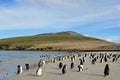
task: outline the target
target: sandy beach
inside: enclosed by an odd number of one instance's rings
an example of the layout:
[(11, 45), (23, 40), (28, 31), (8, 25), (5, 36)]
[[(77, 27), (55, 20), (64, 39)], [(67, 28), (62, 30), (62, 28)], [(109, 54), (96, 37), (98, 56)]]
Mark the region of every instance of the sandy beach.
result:
[[(84, 70), (82, 72), (78, 72), (78, 68), (77, 67), (79, 63), (79, 59), (83, 57), (76, 57), (75, 61), (74, 62), (75, 66), (74, 69), (70, 69), (70, 67), (71, 59), (69, 58), (70, 59), (66, 59), (62, 61), (61, 61), (62, 63), (67, 65), (68, 69), (68, 72), (64, 75), (62, 74), (62, 70), (58, 68), (60, 67), (58, 66), (60, 62), (60, 61), (56, 61), (55, 63), (48, 63), (46, 64), (42, 67), (43, 73), (41, 77), (37, 77), (36, 74), (37, 67), (29, 70), (30, 71), (24, 71), (22, 74), (13, 76), (12, 77), (8, 77), (2, 80), (119, 80), (120, 78), (120, 59), (118, 59), (118, 61), (113, 63), (111, 58), (110, 60), (109, 58), (108, 62), (99, 63), (99, 58), (96, 63), (97, 64), (91, 64), (91, 60), (88, 56), (85, 58), (85, 62), (83, 66), (84, 66)], [(110, 72), (109, 76), (104, 77), (104, 69), (106, 64), (109, 64)]]

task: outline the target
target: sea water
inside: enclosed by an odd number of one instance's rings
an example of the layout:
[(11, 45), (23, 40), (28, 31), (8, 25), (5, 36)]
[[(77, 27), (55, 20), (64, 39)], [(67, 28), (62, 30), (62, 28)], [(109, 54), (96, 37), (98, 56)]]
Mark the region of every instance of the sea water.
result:
[[(17, 65), (22, 65), (24, 68), (26, 63), (31, 64), (35, 64), (33, 63), (37, 64), (41, 58), (40, 57), (40, 56), (45, 56), (45, 55), (53, 57), (54, 56), (56, 56), (64, 54), (66, 52), (58, 51), (0, 51), (0, 79), (2, 77), (15, 75), (17, 71)], [(46, 58), (48, 57), (44, 58), (46, 57), (43, 57), (43, 59), (48, 59)]]

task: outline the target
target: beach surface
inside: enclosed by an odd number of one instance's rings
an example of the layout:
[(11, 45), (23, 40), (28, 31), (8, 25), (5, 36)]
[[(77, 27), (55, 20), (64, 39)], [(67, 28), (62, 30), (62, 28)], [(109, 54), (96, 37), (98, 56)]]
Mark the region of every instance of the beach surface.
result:
[[(76, 57), (75, 61), (74, 62), (75, 66), (74, 69), (70, 69), (71, 58), (63, 60), (63, 61), (57, 61), (54, 63), (49, 63), (45, 64), (42, 68), (43, 72), (42, 76), (38, 77), (37, 78), (36, 73), (37, 67), (29, 70), (30, 71), (24, 71), (22, 74), (9, 77), (2, 79), (0, 80), (119, 80), (120, 78), (120, 59), (118, 59), (118, 61), (113, 63), (111, 58), (110, 60), (109, 58), (108, 62), (99, 63), (99, 60), (97, 60), (96, 64), (91, 64), (91, 60), (88, 56), (85, 58), (85, 62), (83, 66), (84, 66), (84, 70), (82, 72), (78, 72), (78, 68), (77, 67), (79, 64), (79, 59), (83, 57)], [(62, 62), (62, 63), (67, 65), (68, 69), (67, 73), (64, 75), (62, 74), (62, 70), (58, 68), (60, 67), (58, 66), (60, 62)], [(109, 64), (110, 72), (109, 76), (104, 77), (104, 69), (106, 64)]]

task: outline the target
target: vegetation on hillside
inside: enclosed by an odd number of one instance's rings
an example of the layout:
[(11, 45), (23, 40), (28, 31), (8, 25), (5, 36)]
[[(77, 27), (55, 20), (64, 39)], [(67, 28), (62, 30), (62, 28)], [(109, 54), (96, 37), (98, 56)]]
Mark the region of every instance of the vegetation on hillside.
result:
[[(3, 50), (30, 50), (28, 49), (33, 50), (31, 49), (44, 50), (42, 49), (46, 47), (44, 46), (42, 46), (45, 44), (47, 44), (46, 48), (50, 50), (51, 48), (51, 50), (54, 49), (54, 50), (56, 49), (52, 46), (54, 46), (58, 43), (65, 42), (70, 42), (68, 43), (70, 47), (71, 46), (73, 45), (70, 45), (72, 41), (74, 43), (79, 42), (79, 44), (82, 44), (82, 42), (87, 42), (85, 43), (92, 41), (92, 43), (97, 42), (95, 41), (107, 43), (113, 44), (112, 43), (102, 40), (90, 37), (87, 37), (79, 34), (75, 32), (69, 31), (66, 32), (52, 33), (46, 34), (42, 34), (31, 36), (16, 37), (14, 38), (1, 39), (0, 42), (0, 49)], [(50, 44), (55, 44), (51, 46), (48, 45)], [(37, 45), (42, 45), (37, 47), (35, 46)], [(64, 48), (64, 44), (59, 44), (59, 45), (63, 45)], [(59, 47), (61, 48), (63, 46)]]

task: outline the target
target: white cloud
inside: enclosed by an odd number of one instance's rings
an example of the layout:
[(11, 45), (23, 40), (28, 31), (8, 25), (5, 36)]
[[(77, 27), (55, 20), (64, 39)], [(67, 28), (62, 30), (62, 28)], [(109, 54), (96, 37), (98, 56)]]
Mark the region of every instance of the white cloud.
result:
[(28, 29), (33, 28), (53, 28), (57, 27), (58, 29), (61, 28), (71, 28), (72, 25), (73, 27), (73, 22), (72, 24), (67, 21), (69, 18), (70, 17), (66, 14), (61, 13), (57, 12), (53, 12), (53, 14), (51, 11), (45, 10), (40, 10), (32, 8), (28, 9), (30, 8), (27, 8), (24, 10), (20, 8), (21, 9), (16, 8), (18, 9), (3, 9), (5, 10), (1, 11), (3, 13), (0, 13), (0, 15), (3, 15), (0, 18), (0, 22), (1, 22), (0, 24), (1, 28), (0, 28), (1, 30), (6, 29), (25, 29), (30, 28)]
[[(120, 12), (118, 6), (116, 8), (116, 5), (111, 5), (105, 6), (104, 4), (107, 2), (102, 0), (100, 1), (105, 3), (103, 4), (102, 4), (96, 1), (82, 0), (15, 0), (18, 5), (15, 7), (10, 8), (8, 7), (1, 7), (0, 10), (0, 30), (5, 29), (11, 29), (36, 28), (56, 28), (54, 27), (61, 28), (71, 28), (75, 26), (76, 25), (80, 25), (79, 27), (85, 24), (93, 23), (97, 22), (106, 21), (110, 19), (113, 19), (120, 18), (119, 13), (120, 15)], [(104, 24), (108, 26), (112, 24), (110, 24), (106, 23), (107, 24)], [(111, 3), (114, 1), (110, 1), (109, 3)], [(106, 27), (109, 28), (111, 27)]]
[[(34, 5), (39, 4), (37, 5), (41, 4), (49, 7), (54, 7), (52, 6), (56, 7), (54, 6), (59, 6), (63, 7), (61, 6), (68, 7), (76, 7), (80, 5), (80, 2), (82, 4), (87, 0), (81, 1), (83, 0), (14, 0), (20, 4), (27, 4), (32, 5), (36, 4)], [(78, 4), (78, 2), (79, 2), (79, 3)]]

